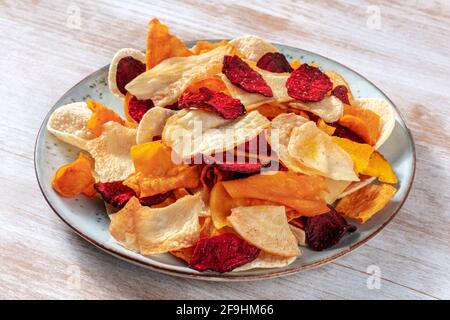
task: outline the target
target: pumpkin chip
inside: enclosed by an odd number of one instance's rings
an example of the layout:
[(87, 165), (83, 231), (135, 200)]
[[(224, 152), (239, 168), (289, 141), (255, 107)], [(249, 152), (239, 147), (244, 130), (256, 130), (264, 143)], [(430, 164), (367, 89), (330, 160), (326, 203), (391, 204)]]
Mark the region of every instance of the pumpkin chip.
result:
[(368, 220), (379, 211), (383, 209), (396, 192), (396, 188), (388, 184), (383, 184), (377, 185), (371, 184), (341, 199), (336, 206), (336, 211), (341, 213), (350, 218), (357, 219), (362, 224)]
[(351, 140), (334, 136), (332, 138), (333, 142), (340, 146), (343, 150), (349, 154), (353, 161), (355, 173), (359, 174), (366, 169), (369, 163), (369, 159), (374, 151), (373, 147), (367, 144), (363, 144), (351, 141)]
[(108, 123), (106, 122), (112, 121), (116, 122), (122, 125), (125, 125), (125, 121), (115, 112), (102, 104), (91, 99), (88, 99), (86, 102), (88, 108), (92, 111), (92, 117), (88, 120), (87, 125), (88, 130), (98, 137), (102, 134), (103, 130), (103, 124)]
[(286, 216), (284, 206), (250, 206), (248, 207), (239, 207), (232, 209), (232, 214), (227, 218), (234, 229), (243, 239), (267, 253), (284, 257), (294, 257), (300, 255), (300, 251), (297, 244), (297, 240), (291, 231)]
[(321, 118), (320, 117), (316, 124), (318, 128), (327, 134), (331, 136), (333, 135), (336, 129), (335, 127), (329, 125)]
[(96, 192), (93, 186), (96, 181), (92, 174), (92, 168), (93, 166), (92, 159), (84, 153), (80, 153), (79, 157), (74, 161), (68, 164), (61, 166), (56, 172), (52, 181), (52, 186), (56, 192), (65, 197), (71, 197), (83, 194), (89, 197), (95, 196)]
[(200, 179), (200, 166), (190, 166), (182, 164), (175, 164), (172, 160), (172, 152), (170, 148), (163, 145), (161, 141), (154, 141), (139, 145), (134, 145), (131, 149), (131, 155), (136, 172), (127, 178), (123, 183), (131, 188), (141, 197), (146, 197), (180, 188), (195, 188), (199, 185)]
[(228, 193), (233, 198), (244, 198), (259, 199), (286, 206), (296, 210), (300, 215), (311, 216), (327, 212), (328, 208), (323, 198), (326, 191), (325, 178), (318, 176), (308, 176), (289, 171), (280, 171), (273, 174), (267, 175), (261, 174), (257, 174), (246, 178), (221, 182)]
[(146, 63), (147, 70), (151, 69), (165, 59), (173, 57), (186, 57), (194, 54), (188, 49), (187, 49), (183, 41), (170, 33), (168, 27), (155, 18), (148, 23), (147, 38)]
[(375, 151), (372, 154), (369, 160), (368, 166), (360, 173), (368, 176), (377, 177), (380, 182), (395, 184), (398, 182), (396, 175), (394, 171), (389, 163), (380, 153)]
[(197, 41), (197, 43), (191, 48), (190, 49), (191, 52), (196, 55), (208, 52), (220, 46), (224, 46), (229, 42), (226, 40), (222, 40), (218, 42), (201, 41)]
[(293, 59), (290, 63), (290, 65), (294, 70), (300, 67), (302, 64), (301, 60), (297, 59)]
[(308, 113), (302, 110), (291, 108), (289, 106), (277, 103), (265, 103), (260, 105), (255, 109), (255, 110), (270, 120), (276, 117), (281, 114), (289, 113), (293, 113), (301, 116), (307, 119), (309, 119)]
[(225, 93), (225, 94), (229, 95), (229, 93), (226, 85), (220, 76), (216, 75), (210, 77), (190, 83), (188, 86), (181, 95), (182, 97), (189, 93), (198, 93), (200, 89), (201, 88), (205, 88), (209, 89), (213, 91)]
[(354, 132), (362, 138), (363, 138), (365, 142), (373, 146), (376, 144), (378, 139), (380, 135), (380, 116), (371, 110), (359, 108), (348, 105), (344, 105), (344, 115), (340, 118), (338, 123)]

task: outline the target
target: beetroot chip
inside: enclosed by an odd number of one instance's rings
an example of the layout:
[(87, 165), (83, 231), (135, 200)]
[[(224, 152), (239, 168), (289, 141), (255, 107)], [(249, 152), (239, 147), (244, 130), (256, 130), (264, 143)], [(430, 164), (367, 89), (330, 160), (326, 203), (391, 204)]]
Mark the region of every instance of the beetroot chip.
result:
[(135, 59), (129, 56), (123, 58), (118, 62), (116, 74), (116, 81), (117, 87), (121, 93), (125, 95), (128, 91), (124, 87), (135, 78), (142, 73), (146, 71), (146, 65), (140, 61)]
[(220, 235), (202, 239), (198, 241), (194, 250), (193, 255), (190, 261), (189, 266), (194, 269), (200, 271), (210, 270), (223, 273), (224, 272), (228, 272), (238, 267), (254, 260), (260, 252), (260, 249), (250, 244), (232, 233), (225, 233)]
[(329, 206), (330, 211), (324, 214), (312, 217), (308, 217), (306, 221), (305, 228), (306, 242), (310, 248), (316, 251), (320, 251), (329, 248), (338, 243), (343, 236), (348, 232), (355, 232), (356, 227), (348, 224), (347, 222), (333, 207)]
[(263, 167), (263, 165), (260, 161), (255, 163), (216, 163), (212, 165), (215, 167), (223, 171), (229, 172), (228, 171), (246, 174), (259, 173)]
[(338, 85), (340, 86), (336, 86), (331, 93), (334, 96), (340, 100), (341, 100), (342, 103), (350, 105), (350, 102), (348, 96), (348, 88), (343, 85)]
[(260, 74), (251, 68), (248, 64), (238, 57), (239, 56), (233, 55), (235, 56), (225, 56), (223, 62), (223, 66), (222, 71), (227, 77), (231, 83), (250, 93), (258, 93), (263, 95), (267, 97), (272, 97), (273, 95), (272, 89), (270, 87)]
[(215, 112), (225, 119), (235, 119), (242, 115), (246, 112), (244, 107), (240, 100), (235, 99), (228, 95), (221, 92), (213, 91), (205, 87), (201, 87), (197, 93), (189, 93), (180, 99), (179, 104), (179, 109), (186, 108), (192, 108), (205, 109), (210, 110)]
[(146, 112), (150, 109), (154, 107), (154, 105), (151, 99), (147, 100), (139, 100), (135, 97), (134, 96), (129, 100), (128, 107), (128, 113), (131, 117), (134, 120), (138, 123), (139, 123)]
[(294, 70), (289, 63), (284, 55), (278, 52), (268, 52), (259, 59), (257, 63), (257, 67), (270, 72), (277, 73), (291, 72)]
[(131, 197), (135, 196), (134, 190), (123, 184), (122, 181), (115, 181), (113, 182), (98, 182), (94, 184), (94, 189), (100, 194), (104, 201), (110, 204), (114, 207), (118, 208), (122, 208), (126, 204)]
[[(113, 182), (98, 182), (94, 184), (95, 190), (100, 194), (104, 201), (110, 204), (116, 208), (122, 208), (133, 196), (137, 196), (133, 189), (123, 184), (122, 181), (115, 181)], [(157, 204), (162, 202), (170, 196), (171, 192), (168, 192), (163, 194), (159, 194), (139, 199), (141, 205), (145, 206), (149, 206)]]
[(287, 92), (290, 97), (305, 102), (317, 102), (322, 100), (327, 92), (331, 90), (333, 86), (332, 82), (327, 75), (321, 72), (318, 68), (310, 66), (307, 64), (302, 64), (299, 68), (292, 72), (286, 83)]

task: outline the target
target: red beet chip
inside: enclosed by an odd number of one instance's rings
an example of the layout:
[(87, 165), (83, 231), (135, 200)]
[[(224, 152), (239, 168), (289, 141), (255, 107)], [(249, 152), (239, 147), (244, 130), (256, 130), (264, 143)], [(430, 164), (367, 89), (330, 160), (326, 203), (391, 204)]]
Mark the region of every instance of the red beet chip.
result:
[(293, 69), (289, 63), (284, 55), (278, 52), (268, 52), (262, 56), (257, 62), (257, 66), (262, 69), (270, 72), (277, 73), (291, 72), (294, 70)]
[(348, 96), (348, 89), (343, 85), (338, 85), (340, 86), (336, 86), (331, 93), (334, 96), (340, 100), (344, 103), (350, 105), (350, 102)]
[(98, 182), (94, 184), (95, 190), (100, 194), (104, 201), (110, 204), (114, 207), (118, 208), (122, 208), (126, 204), (131, 197), (135, 196), (134, 190), (123, 184), (122, 181), (115, 181), (113, 182)]
[(158, 194), (151, 196), (140, 198), (139, 199), (141, 205), (146, 206), (150, 206), (161, 203), (162, 202), (166, 200), (172, 193), (173, 192), (166, 192), (168, 193)]
[(248, 64), (238, 57), (239, 56), (233, 55), (235, 56), (225, 56), (224, 58), (222, 71), (227, 77), (231, 83), (250, 93), (258, 93), (263, 95), (267, 97), (272, 97), (273, 95), (272, 89), (270, 87), (260, 74), (251, 68)]
[[(98, 182), (94, 184), (95, 190), (100, 194), (104, 201), (110, 204), (116, 208), (122, 208), (127, 203), (129, 199), (136, 195), (133, 189), (123, 184), (122, 181), (115, 181), (113, 182)], [(167, 199), (171, 192), (166, 193), (142, 198), (139, 199), (141, 205), (145, 206), (149, 206), (157, 204), (162, 202)]]
[(312, 217), (307, 218), (305, 228), (306, 242), (310, 248), (316, 251), (320, 251), (329, 248), (338, 243), (343, 236), (348, 232), (355, 232), (356, 227), (348, 224), (346, 220), (329, 205), (330, 211), (327, 213)]
[(151, 99), (147, 100), (139, 100), (135, 97), (134, 96), (129, 100), (128, 107), (128, 113), (131, 117), (133, 119), (138, 123), (139, 123), (146, 112), (150, 109), (154, 107), (154, 105)]
[(213, 91), (205, 87), (201, 87), (197, 93), (191, 92), (181, 98), (179, 102), (179, 108), (195, 108), (211, 110), (215, 112), (225, 119), (235, 119), (242, 115), (246, 112), (244, 107), (240, 100), (235, 99), (228, 95), (221, 92)]
[(328, 76), (320, 71), (318, 68), (310, 66), (307, 64), (302, 64), (299, 68), (292, 72), (286, 83), (287, 92), (289, 96), (295, 99), (306, 102), (317, 102), (322, 100), (327, 92), (332, 89), (333, 85)]
[(129, 56), (123, 58), (118, 62), (116, 74), (116, 81), (117, 87), (121, 93), (125, 95), (128, 91), (124, 87), (135, 78), (142, 73), (146, 71), (146, 65), (140, 61), (135, 59)]
[(254, 260), (260, 252), (260, 249), (250, 244), (232, 233), (225, 233), (220, 235), (207, 238), (200, 239), (197, 243), (190, 261), (189, 266), (194, 269), (200, 271), (210, 270), (223, 273), (224, 272), (228, 272), (238, 267)]

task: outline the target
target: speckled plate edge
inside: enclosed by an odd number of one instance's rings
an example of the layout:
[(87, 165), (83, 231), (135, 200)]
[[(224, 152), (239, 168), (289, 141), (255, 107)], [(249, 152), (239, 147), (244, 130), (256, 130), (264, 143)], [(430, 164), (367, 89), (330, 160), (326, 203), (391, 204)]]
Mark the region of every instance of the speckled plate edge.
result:
[[(247, 275), (241, 275), (237, 273), (227, 273), (223, 274), (211, 273), (204, 273), (181, 271), (176, 271), (141, 261), (106, 247), (88, 236), (67, 221), (52, 204), (46, 194), (42, 185), (43, 182), (37, 169), (38, 147), (39, 142), (46, 127), (47, 122), (55, 106), (59, 106), (66, 98), (71, 89), (107, 70), (109, 67), (109, 64), (92, 73), (81, 80), (65, 93), (53, 106), (46, 116), (42, 123), (38, 132), (34, 148), (34, 165), (35, 173), (39, 187), (47, 203), (57, 216), (76, 233), (81, 237), (103, 251), (121, 259), (146, 268), (166, 274), (193, 279), (213, 281), (248, 281), (261, 280), (283, 276), (315, 268), (333, 261), (362, 246), (377, 235), (388, 225), (401, 209), (409, 194), (415, 177), (416, 167), (416, 155), (414, 139), (401, 114), (397, 107), (388, 96), (372, 82), (354, 70), (334, 60), (324, 56), (307, 50), (301, 49), (306, 53), (317, 56), (339, 65), (352, 72), (363, 79), (379, 91), (383, 93), (395, 109), (403, 125), (411, 144), (412, 152), (412, 170), (411, 177), (404, 196), (396, 209), (387, 220), (368, 236), (364, 239), (335, 254), (305, 265), (287, 270), (269, 272), (265, 274)], [(295, 47), (274, 43), (274, 45), (294, 50), (300, 50)]]

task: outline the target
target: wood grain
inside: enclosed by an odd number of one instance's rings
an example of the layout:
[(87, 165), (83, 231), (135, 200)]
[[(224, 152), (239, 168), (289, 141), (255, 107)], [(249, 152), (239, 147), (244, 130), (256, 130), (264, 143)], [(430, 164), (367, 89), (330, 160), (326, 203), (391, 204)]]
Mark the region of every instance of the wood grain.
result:
[[(447, 55), (450, 50), (450, 3), (446, 1), (377, 1), (381, 15), (381, 24), (378, 30), (367, 25), (369, 1), (234, 1), (153, 1), (149, 3), (133, 1), (71, 1), (80, 11), (80, 29), (69, 28), (73, 8), (65, 1), (0, 1), (0, 56), (0, 94), (3, 98), (0, 109), (3, 121), (0, 127), (0, 262), (0, 298), (149, 299), (219, 299), (283, 298), (288, 299), (376, 299), (450, 299), (450, 191), (450, 134), (450, 60)], [(77, 236), (57, 218), (46, 204), (36, 183), (33, 167), (33, 148), (37, 132), (43, 118), (55, 101), (76, 82), (109, 62), (115, 51), (123, 47), (144, 48), (145, 23), (154, 15), (169, 24), (173, 32), (186, 40), (206, 38), (226, 38), (248, 33), (257, 34), (273, 41), (302, 48), (325, 55), (347, 65), (375, 82), (400, 108), (415, 138), (418, 162), (415, 182), (409, 198), (396, 218), (380, 235), (358, 250), (333, 263), (317, 269), (286, 277), (253, 283), (212, 283), (181, 279), (156, 273), (128, 264), (101, 252)], [(369, 290), (366, 285), (368, 265), (377, 265), (381, 271), (381, 289)], [(81, 279), (79, 283), (73, 281), (78, 273)]]

